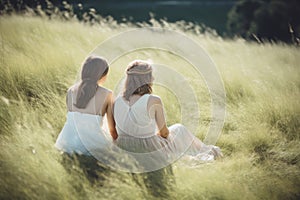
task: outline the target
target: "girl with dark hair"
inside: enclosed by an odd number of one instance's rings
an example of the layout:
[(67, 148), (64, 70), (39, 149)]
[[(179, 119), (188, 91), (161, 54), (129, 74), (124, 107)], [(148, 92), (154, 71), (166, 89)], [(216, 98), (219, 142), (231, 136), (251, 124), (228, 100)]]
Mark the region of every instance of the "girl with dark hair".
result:
[[(68, 109), (67, 120), (55, 143), (56, 148), (62, 151), (70, 154), (77, 153), (77, 154), (90, 155), (90, 149), (97, 149), (106, 148), (110, 142), (107, 138), (106, 132), (102, 130), (103, 119), (106, 115), (108, 129), (113, 140), (117, 139), (117, 132), (116, 132), (114, 119), (112, 113), (112, 108), (113, 100), (111, 91), (101, 86), (106, 79), (109, 68), (106, 60), (97, 56), (89, 56), (82, 65), (81, 76), (81, 81), (78, 83), (70, 87), (67, 92), (67, 107)], [(98, 141), (94, 139), (98, 137)]]

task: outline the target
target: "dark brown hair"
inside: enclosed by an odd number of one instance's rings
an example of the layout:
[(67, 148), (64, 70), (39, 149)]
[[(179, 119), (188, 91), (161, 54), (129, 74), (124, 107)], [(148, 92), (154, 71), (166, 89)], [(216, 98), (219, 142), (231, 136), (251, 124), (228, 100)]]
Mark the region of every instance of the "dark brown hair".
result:
[(81, 74), (81, 82), (79, 86), (75, 104), (74, 105), (78, 108), (85, 108), (90, 100), (95, 94), (97, 90), (98, 84), (97, 86), (97, 81), (99, 80), (106, 75), (107, 75), (109, 68), (106, 60), (103, 58), (96, 56), (89, 56), (85, 61), (83, 64)]
[(135, 90), (133, 93), (133, 94), (142, 95), (147, 94), (151, 94), (152, 92), (152, 84), (147, 84), (143, 85)]

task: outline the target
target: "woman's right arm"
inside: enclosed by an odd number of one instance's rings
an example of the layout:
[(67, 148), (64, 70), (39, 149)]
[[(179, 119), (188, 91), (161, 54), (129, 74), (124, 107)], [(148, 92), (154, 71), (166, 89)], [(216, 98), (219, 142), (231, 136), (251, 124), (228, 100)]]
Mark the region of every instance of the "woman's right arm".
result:
[(157, 96), (152, 96), (152, 100), (150, 104), (151, 105), (150, 110), (152, 109), (152, 113), (154, 110), (154, 115), (155, 119), (158, 129), (158, 135), (160, 135), (162, 137), (167, 138), (169, 134), (169, 131), (167, 127), (166, 122), (164, 111), (164, 107), (162, 102), (160, 98)]

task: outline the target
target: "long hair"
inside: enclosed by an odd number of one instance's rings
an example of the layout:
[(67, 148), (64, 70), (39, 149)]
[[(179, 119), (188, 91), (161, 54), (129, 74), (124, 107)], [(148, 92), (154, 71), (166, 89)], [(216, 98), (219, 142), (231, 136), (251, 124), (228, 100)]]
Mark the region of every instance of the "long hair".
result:
[(75, 104), (74, 105), (78, 108), (85, 108), (90, 100), (95, 94), (97, 90), (98, 85), (97, 82), (99, 80), (107, 74), (109, 68), (106, 60), (103, 58), (96, 56), (89, 56), (85, 61), (83, 64), (81, 74), (81, 82), (79, 86)]
[(123, 96), (126, 100), (129, 100), (130, 96), (134, 94), (142, 95), (147, 94), (151, 94), (152, 92), (152, 84), (153, 80), (152, 71), (152, 66), (148, 62), (140, 60), (135, 60), (128, 65), (126, 72), (127, 76), (126, 80), (125, 85)]

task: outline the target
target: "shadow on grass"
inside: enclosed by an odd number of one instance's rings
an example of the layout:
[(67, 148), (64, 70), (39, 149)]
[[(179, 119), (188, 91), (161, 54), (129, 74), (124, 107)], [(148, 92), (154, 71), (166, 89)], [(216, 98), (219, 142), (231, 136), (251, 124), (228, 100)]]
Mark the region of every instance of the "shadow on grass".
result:
[(157, 198), (162, 199), (170, 199), (174, 189), (176, 183), (175, 180), (172, 167), (171, 165), (170, 165), (166, 167), (155, 171), (145, 173), (137, 174), (132, 174), (132, 179), (133, 177), (134, 182), (142, 188), (144, 187), (146, 189), (143, 192), (145, 196), (149, 195), (154, 198), (157, 199)]
[[(145, 198), (149, 199), (150, 198), (168, 199), (170, 198), (175, 185), (175, 179), (171, 165), (161, 169), (151, 172), (136, 174), (132, 173), (131, 175), (133, 180), (135, 184), (139, 186)], [(88, 156), (76, 154), (70, 155), (65, 152), (62, 156), (62, 163), (68, 173), (70, 173), (72, 176), (77, 173), (83, 173), (84, 175), (91, 184), (91, 185), (104, 186), (107, 179), (109, 179), (111, 174), (116, 172), (109, 168), (105, 166), (95, 158), (92, 156)], [(74, 190), (78, 191), (81, 197), (85, 197), (86, 195), (80, 183), (74, 184)], [(122, 176), (122, 174), (119, 175)]]

